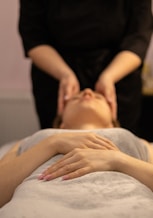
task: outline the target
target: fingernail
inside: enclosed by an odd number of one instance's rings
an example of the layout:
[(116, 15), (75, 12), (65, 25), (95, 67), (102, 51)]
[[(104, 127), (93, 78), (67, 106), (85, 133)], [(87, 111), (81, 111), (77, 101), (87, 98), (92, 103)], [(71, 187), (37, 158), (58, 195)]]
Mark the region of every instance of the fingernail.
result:
[(38, 177), (39, 180), (42, 180), (43, 179), (45, 175), (44, 174), (40, 174)]
[(64, 100), (68, 100), (69, 98), (68, 94), (67, 96), (66, 94), (64, 97)]
[(64, 175), (62, 178), (62, 180), (66, 180), (70, 178), (69, 177), (68, 175)]
[(51, 175), (50, 174), (48, 175), (43, 177), (44, 182), (45, 181), (47, 181), (51, 180)]

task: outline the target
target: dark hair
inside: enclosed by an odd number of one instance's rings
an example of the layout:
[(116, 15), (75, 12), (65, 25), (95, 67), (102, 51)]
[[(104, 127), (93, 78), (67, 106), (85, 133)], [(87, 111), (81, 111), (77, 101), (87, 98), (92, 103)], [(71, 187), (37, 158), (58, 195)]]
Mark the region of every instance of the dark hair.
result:
[[(54, 120), (53, 124), (53, 128), (60, 128), (60, 126), (62, 122), (62, 116), (57, 115)], [(120, 127), (120, 124), (118, 120), (114, 120), (116, 121), (112, 121), (114, 127)]]
[(53, 128), (60, 128), (60, 126), (62, 122), (62, 116), (58, 115), (57, 115), (54, 120), (53, 123)]
[(112, 121), (114, 127), (117, 127), (115, 128), (120, 127), (121, 127), (120, 122), (117, 120), (113, 121), (115, 120)]

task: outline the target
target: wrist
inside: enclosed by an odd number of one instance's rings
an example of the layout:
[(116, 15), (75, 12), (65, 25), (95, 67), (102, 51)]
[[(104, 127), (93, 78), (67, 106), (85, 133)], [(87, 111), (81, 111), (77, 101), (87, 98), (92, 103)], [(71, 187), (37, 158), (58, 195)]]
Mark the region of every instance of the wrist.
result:
[(99, 79), (104, 81), (108, 81), (108, 84), (110, 82), (115, 84), (117, 82), (115, 76), (114, 78), (114, 74), (109, 71), (105, 70), (107, 71), (103, 71), (100, 76)]
[(126, 154), (122, 152), (117, 152), (117, 155), (115, 157), (115, 162), (114, 167), (115, 165), (115, 171), (123, 173), (127, 171), (126, 170), (128, 169), (129, 162), (131, 161), (131, 157), (130, 157)]
[(76, 75), (71, 71), (65, 71), (67, 72), (62, 72), (59, 76), (59, 80), (69, 79), (67, 78), (71, 77)]
[(49, 136), (46, 140), (45, 138), (44, 145), (45, 147), (46, 145), (46, 150), (48, 150), (48, 152), (52, 155), (56, 155), (58, 152), (57, 138), (57, 134), (55, 135)]
[(121, 171), (122, 165), (123, 163), (125, 158), (123, 157), (124, 155), (125, 154), (119, 151), (115, 151), (113, 155), (112, 156), (112, 160), (111, 165), (112, 171), (121, 172), (122, 170)]

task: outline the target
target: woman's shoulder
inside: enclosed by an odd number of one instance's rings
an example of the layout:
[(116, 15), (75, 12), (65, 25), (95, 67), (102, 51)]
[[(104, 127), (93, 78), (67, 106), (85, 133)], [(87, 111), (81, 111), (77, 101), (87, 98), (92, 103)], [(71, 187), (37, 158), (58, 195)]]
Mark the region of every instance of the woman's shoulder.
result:
[(147, 147), (141, 139), (130, 131), (126, 129), (122, 128), (110, 128), (108, 129), (101, 129), (97, 130), (97, 134), (102, 135), (102, 136), (107, 138), (113, 142), (121, 151), (129, 155), (142, 160), (147, 161), (149, 160), (149, 152)]
[(106, 135), (109, 137), (116, 137), (118, 136), (127, 137), (127, 136), (139, 138), (130, 131), (124, 128), (120, 127), (115, 127), (117, 128), (107, 128), (92, 130), (95, 132), (99, 134)]

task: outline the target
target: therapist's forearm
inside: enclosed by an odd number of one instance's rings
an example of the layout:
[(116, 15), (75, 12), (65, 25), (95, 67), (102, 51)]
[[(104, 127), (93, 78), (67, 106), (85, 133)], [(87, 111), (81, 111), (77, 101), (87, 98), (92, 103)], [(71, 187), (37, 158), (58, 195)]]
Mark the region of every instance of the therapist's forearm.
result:
[(35, 65), (44, 71), (48, 74), (52, 76), (58, 80), (60, 80), (63, 76), (75, 73), (73, 71), (61, 56), (54, 48), (48, 45), (40, 45), (30, 50), (28, 53), (29, 56)]
[(118, 53), (112, 61), (105, 69), (102, 74), (102, 76), (108, 76), (112, 78), (115, 84), (117, 82), (126, 76), (131, 73), (135, 70), (140, 66), (142, 61), (138, 55), (130, 51), (123, 51), (119, 53)]
[(1, 163), (0, 161), (0, 177), (1, 175), (0, 182), (0, 207), (2, 206), (10, 200), (17, 186), (28, 176), (38, 167), (49, 159), (57, 153), (54, 144), (54, 137), (47, 139), (34, 146), (33, 147), (22, 154), (11, 160), (4, 163), (3, 162)]

